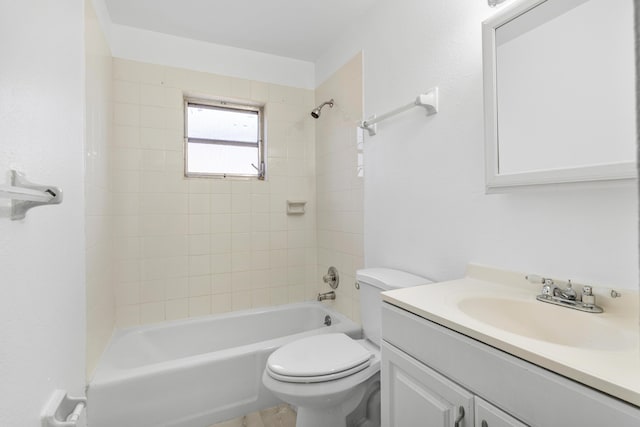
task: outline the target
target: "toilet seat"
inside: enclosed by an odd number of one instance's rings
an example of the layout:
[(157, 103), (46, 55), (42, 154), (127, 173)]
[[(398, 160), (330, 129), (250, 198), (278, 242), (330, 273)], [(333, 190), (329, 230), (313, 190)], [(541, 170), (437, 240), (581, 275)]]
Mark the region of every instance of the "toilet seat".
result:
[(374, 355), (371, 351), (343, 333), (334, 333), (307, 337), (285, 345), (276, 350), (268, 359), (266, 369), (267, 373), (273, 378), (280, 381), (296, 383), (316, 383), (334, 380), (346, 377), (363, 370), (369, 366)]

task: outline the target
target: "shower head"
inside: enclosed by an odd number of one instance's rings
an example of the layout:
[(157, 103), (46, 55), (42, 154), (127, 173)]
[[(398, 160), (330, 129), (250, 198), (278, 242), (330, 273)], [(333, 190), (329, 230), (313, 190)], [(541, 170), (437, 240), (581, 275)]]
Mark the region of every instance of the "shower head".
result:
[(334, 104), (334, 100), (332, 99), (330, 100), (319, 105), (319, 106), (312, 110), (311, 115), (314, 119), (316, 119), (320, 117), (321, 112), (322, 108), (326, 105), (329, 105), (330, 108), (333, 108)]

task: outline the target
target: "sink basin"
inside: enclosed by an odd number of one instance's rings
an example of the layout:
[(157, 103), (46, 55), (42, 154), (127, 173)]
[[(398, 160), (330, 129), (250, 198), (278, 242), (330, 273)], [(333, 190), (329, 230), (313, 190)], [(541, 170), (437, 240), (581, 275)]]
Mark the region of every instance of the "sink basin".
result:
[(543, 303), (533, 299), (529, 300), (498, 298), (473, 297), (464, 299), (458, 302), (458, 307), (461, 312), (477, 321), (501, 330), (533, 339), (566, 346), (604, 351), (622, 351), (631, 349), (637, 345), (638, 338), (635, 332), (628, 330), (621, 330), (611, 325), (601, 314), (585, 313), (570, 309)]

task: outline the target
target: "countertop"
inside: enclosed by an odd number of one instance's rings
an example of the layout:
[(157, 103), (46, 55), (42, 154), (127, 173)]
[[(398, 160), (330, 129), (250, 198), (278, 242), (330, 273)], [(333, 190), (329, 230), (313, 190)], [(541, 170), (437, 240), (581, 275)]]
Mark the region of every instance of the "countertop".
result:
[[(609, 288), (594, 286), (594, 293), (597, 298), (596, 303), (604, 308), (605, 312), (600, 314), (587, 313), (536, 301), (535, 297), (540, 293), (541, 285), (532, 284), (524, 279), (526, 275), (470, 264), (466, 276), (462, 279), (384, 292), (382, 300), (419, 316), (542, 367), (640, 407), (640, 316), (638, 308), (638, 291), (616, 289), (622, 293), (621, 298), (611, 298)], [(477, 317), (460, 309), (478, 300), (488, 298), (497, 301), (504, 301), (504, 305), (525, 303), (541, 315), (529, 322), (515, 319), (503, 328), (495, 322), (480, 321)], [(527, 335), (527, 328), (541, 327), (540, 323), (551, 331), (552, 340), (534, 339)], [(528, 305), (532, 300), (540, 306)], [(563, 337), (567, 337), (567, 343), (563, 342)]]

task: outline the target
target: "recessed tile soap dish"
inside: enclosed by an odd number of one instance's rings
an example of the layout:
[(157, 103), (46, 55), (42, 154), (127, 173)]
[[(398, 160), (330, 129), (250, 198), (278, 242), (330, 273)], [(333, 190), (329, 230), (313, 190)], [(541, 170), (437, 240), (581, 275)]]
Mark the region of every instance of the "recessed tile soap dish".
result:
[(287, 200), (287, 215), (303, 215), (305, 212), (306, 201), (296, 200)]

